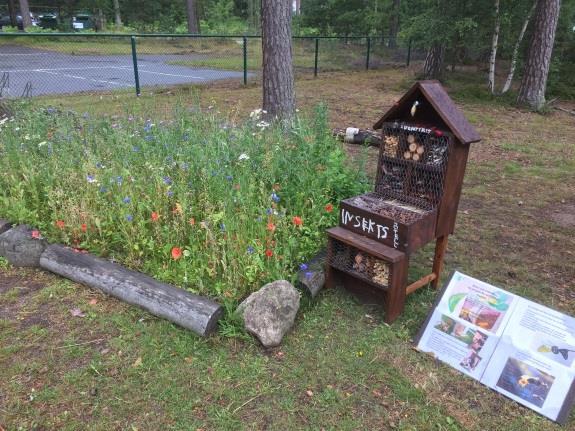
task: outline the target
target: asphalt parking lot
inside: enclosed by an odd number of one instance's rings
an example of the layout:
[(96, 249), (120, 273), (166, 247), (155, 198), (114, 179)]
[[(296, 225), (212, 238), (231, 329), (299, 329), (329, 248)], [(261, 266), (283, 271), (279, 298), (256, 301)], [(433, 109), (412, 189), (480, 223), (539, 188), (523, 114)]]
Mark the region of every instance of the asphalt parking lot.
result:
[[(25, 96), (33, 96), (87, 92), (106, 91), (130, 88), (135, 88), (134, 70), (131, 55), (76, 55), (40, 50), (14, 45), (0, 46), (0, 88), (2, 97), (15, 98)], [(170, 62), (194, 59), (191, 55), (157, 54), (153, 55), (138, 55), (138, 68), (141, 87), (152, 86), (168, 86), (180, 84), (194, 84), (226, 79), (242, 79), (243, 72), (198, 68), (169, 64)]]

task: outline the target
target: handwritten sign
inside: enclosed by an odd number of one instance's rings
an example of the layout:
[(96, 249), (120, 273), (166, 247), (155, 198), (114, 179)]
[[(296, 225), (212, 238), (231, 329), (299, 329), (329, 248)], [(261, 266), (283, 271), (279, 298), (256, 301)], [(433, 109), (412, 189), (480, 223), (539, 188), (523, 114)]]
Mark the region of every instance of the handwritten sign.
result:
[[(359, 229), (369, 236), (372, 236), (378, 239), (387, 239), (390, 228), (387, 226), (377, 223), (370, 218), (354, 214), (342, 207), (341, 212), (341, 219), (343, 226), (352, 227), (356, 229)], [(399, 244), (399, 238), (396, 246), (396, 241), (394, 241), (394, 246), (396, 249)], [(396, 236), (397, 232), (395, 232)]]

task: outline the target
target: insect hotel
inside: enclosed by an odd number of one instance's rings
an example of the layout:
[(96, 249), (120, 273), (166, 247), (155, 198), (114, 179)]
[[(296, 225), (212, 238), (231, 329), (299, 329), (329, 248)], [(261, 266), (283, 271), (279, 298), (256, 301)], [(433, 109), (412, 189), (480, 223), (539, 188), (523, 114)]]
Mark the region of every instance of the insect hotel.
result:
[[(328, 229), (328, 244), (326, 286), (331, 288), (339, 281), (349, 290), (383, 304), (387, 324), (393, 321), (403, 312), (405, 296), (430, 283), (437, 288), (449, 237), (453, 233), (470, 144), (480, 141), (480, 137), (437, 81), (422, 81), (417, 83), (372, 127), (382, 133), (374, 191), (369, 193), (343, 200), (340, 204), (340, 226)], [(432, 272), (408, 285), (408, 271), (410, 255), (432, 240), (436, 241)]]

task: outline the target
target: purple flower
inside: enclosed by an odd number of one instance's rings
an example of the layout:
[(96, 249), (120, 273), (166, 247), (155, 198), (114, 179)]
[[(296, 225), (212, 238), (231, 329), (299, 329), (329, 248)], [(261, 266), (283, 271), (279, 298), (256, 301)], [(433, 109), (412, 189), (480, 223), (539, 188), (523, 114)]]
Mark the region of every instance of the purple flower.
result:
[(117, 178), (116, 176), (116, 182), (118, 185), (122, 185), (123, 181), (123, 177), (122, 176), (118, 176)]
[(154, 136), (150, 135), (147, 135), (143, 138), (147, 141), (150, 142), (154, 140)]
[(220, 226), (220, 230), (223, 232), (225, 232), (226, 228), (224, 223), (221, 223)]
[(172, 197), (174, 194), (175, 193), (171, 190), (168, 190), (166, 194), (167, 194), (168, 197)]
[(280, 201), (280, 197), (274, 192), (273, 192), (270, 197), (275, 203), (278, 203)]
[(299, 267), (301, 271), (306, 271), (308, 269), (308, 265), (304, 263), (301, 263)]
[(162, 178), (164, 183), (167, 185), (171, 185), (173, 183), (172, 179), (168, 176), (165, 176)]
[(87, 175), (86, 178), (87, 182), (90, 183), (94, 183), (96, 181), (94, 176), (92, 175)]
[(272, 208), (268, 208), (267, 210), (266, 208), (266, 214), (268, 215), (272, 215), (273, 213), (273, 212)]
[(247, 248), (247, 252), (248, 254), (252, 254), (256, 251), (255, 250), (252, 246), (248, 246)]
[(131, 203), (131, 199), (130, 197), (126, 197), (123, 199), (123, 203), (126, 204), (127, 204)]
[(227, 175), (226, 178), (228, 181), (232, 181), (233, 180), (233, 176), (229, 175)]
[(129, 214), (125, 216), (125, 217), (128, 222), (132, 222), (133, 220), (133, 216)]
[(313, 276), (313, 272), (309, 271), (308, 272), (304, 272), (306, 273), (304, 274), (307, 279), (311, 278)]

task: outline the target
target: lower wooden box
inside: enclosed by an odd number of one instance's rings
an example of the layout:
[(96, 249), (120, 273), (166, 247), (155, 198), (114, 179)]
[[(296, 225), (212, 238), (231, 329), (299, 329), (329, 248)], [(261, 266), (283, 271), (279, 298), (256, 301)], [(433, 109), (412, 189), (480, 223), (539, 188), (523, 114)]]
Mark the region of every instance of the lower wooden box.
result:
[(385, 313), (384, 319), (388, 324), (395, 320), (403, 311), (406, 294), (408, 255), (369, 238), (357, 234), (341, 227), (335, 227), (327, 230), (328, 240), (328, 247), (326, 263), (326, 287), (334, 287), (337, 281), (342, 282), (345, 288), (364, 298), (370, 298), (383, 305)]

